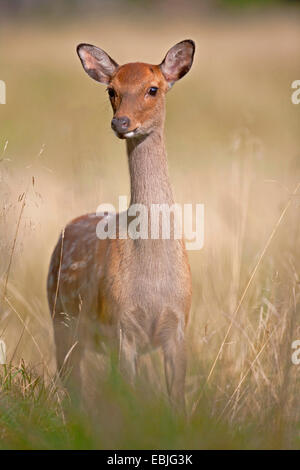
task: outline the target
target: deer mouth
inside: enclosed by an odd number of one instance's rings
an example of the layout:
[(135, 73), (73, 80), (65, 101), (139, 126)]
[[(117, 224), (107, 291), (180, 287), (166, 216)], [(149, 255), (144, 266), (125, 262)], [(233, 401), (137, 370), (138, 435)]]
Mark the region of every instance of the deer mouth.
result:
[(133, 137), (137, 135), (138, 133), (138, 129), (139, 129), (138, 127), (134, 129), (133, 130), (120, 133), (120, 132), (115, 131), (116, 136), (121, 139), (128, 139)]
[(135, 128), (134, 130), (127, 132), (124, 134), (125, 138), (131, 138), (135, 136), (138, 130), (138, 128)]

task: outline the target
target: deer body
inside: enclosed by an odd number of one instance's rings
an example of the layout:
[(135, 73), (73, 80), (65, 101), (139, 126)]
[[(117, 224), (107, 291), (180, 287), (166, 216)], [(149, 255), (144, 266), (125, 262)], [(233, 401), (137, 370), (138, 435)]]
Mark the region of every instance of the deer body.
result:
[[(71, 363), (73, 376), (80, 381), (80, 361), (85, 347), (94, 348), (96, 332), (102, 340), (118, 346), (121, 370), (133, 381), (136, 371), (136, 363), (138, 355), (150, 349), (159, 347), (163, 350), (168, 391), (172, 402), (184, 407), (184, 387), (186, 363), (184, 334), (191, 303), (191, 283), (190, 270), (183, 240), (172, 237), (168, 239), (134, 239), (124, 236), (121, 220), (127, 219), (127, 228), (132, 218), (128, 211), (121, 216), (117, 214), (117, 238), (98, 239), (96, 232), (97, 223), (104, 218), (91, 214), (80, 217), (66, 226), (52, 255), (48, 278), (48, 301), (53, 318), (58, 370), (62, 369), (67, 362)], [(79, 55), (86, 71), (94, 78), (109, 85), (109, 91), (114, 112), (112, 126), (118, 137), (126, 139), (131, 188), (131, 205), (142, 204), (150, 216), (152, 204), (166, 204), (170, 207), (174, 202), (169, 179), (163, 132), (165, 112), (164, 95), (171, 83), (188, 71), (192, 62), (194, 47), (192, 41), (184, 41), (171, 49), (160, 66), (138, 63), (119, 66), (103, 51), (88, 45), (79, 45)], [(145, 94), (145, 90), (157, 89), (155, 95)]]

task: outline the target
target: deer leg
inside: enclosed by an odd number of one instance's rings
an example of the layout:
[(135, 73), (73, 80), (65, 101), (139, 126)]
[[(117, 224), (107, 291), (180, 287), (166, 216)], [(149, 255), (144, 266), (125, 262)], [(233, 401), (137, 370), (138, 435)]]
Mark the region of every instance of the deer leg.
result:
[(186, 355), (184, 338), (178, 338), (176, 334), (166, 341), (163, 346), (165, 374), (168, 394), (170, 399), (171, 405), (175, 407), (177, 411), (185, 412), (185, 387), (186, 365)]
[(135, 344), (134, 340), (126, 335), (122, 329), (120, 329), (119, 350), (119, 365), (121, 373), (124, 377), (126, 381), (132, 385), (135, 385), (136, 374), (137, 370), (137, 353)]
[(78, 323), (78, 319), (62, 313), (56, 313), (56, 314), (53, 320), (56, 351), (57, 370), (60, 378), (65, 381), (67, 386), (77, 387), (76, 388), (79, 392), (81, 388), (81, 378), (80, 367), (83, 351), (82, 345), (80, 341)]

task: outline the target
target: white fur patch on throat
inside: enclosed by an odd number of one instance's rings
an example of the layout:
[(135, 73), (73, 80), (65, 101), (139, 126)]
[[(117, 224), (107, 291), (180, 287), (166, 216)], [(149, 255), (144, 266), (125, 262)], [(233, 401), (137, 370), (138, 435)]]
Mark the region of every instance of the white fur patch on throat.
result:
[(131, 131), (126, 133), (123, 135), (127, 138), (130, 138), (134, 136), (135, 134), (135, 132), (133, 131)]

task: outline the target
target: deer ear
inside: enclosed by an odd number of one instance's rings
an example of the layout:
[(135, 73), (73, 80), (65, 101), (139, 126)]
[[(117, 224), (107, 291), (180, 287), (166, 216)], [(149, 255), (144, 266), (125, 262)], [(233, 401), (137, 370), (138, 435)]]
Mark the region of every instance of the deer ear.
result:
[(95, 46), (88, 44), (79, 44), (77, 48), (77, 52), (82, 64), (84, 69), (89, 75), (91, 77), (97, 81), (104, 84), (108, 84), (112, 77), (118, 67), (118, 65), (106, 52), (99, 48)]
[(184, 76), (190, 69), (192, 65), (195, 49), (195, 43), (191, 40), (184, 40), (171, 48), (167, 53), (164, 59), (160, 65), (160, 68), (164, 76), (170, 87), (178, 80)]

